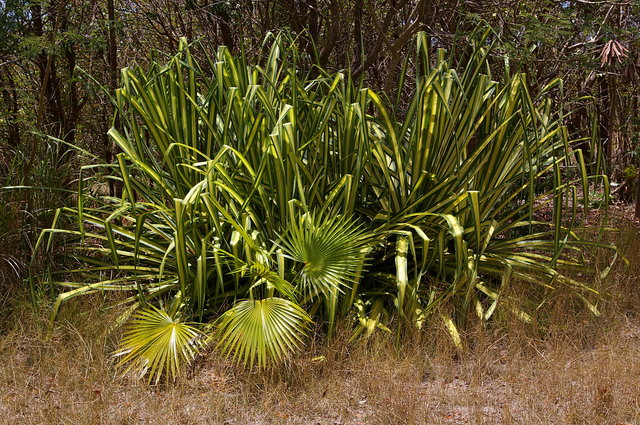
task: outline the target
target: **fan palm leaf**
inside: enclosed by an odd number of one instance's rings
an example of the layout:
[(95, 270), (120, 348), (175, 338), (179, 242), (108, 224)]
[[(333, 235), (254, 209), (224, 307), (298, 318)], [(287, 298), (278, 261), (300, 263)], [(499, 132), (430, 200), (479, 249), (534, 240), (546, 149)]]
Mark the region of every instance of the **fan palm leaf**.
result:
[(322, 295), (327, 297), (336, 291), (340, 291), (352, 282), (356, 273), (362, 266), (361, 250), (368, 242), (367, 235), (363, 229), (347, 217), (338, 215), (331, 216), (310, 213), (302, 215), (298, 220), (293, 220), (280, 240), (284, 252), (295, 262), (302, 264), (296, 276), (303, 292), (311, 298)]
[(305, 311), (295, 303), (285, 299), (273, 297), (259, 300), (248, 299), (239, 301), (229, 310), (222, 315), (218, 321), (219, 326), (215, 335), (219, 340), (218, 346), (223, 353), (233, 356), (238, 361), (251, 368), (255, 366), (265, 367), (268, 361), (280, 361), (300, 346), (312, 320)]
[(332, 334), (335, 326), (341, 295), (349, 293), (349, 299), (354, 293), (366, 261), (363, 251), (370, 242), (371, 235), (347, 216), (307, 213), (290, 223), (286, 232), (279, 240), (285, 254), (296, 263), (295, 267), (296, 273), (295, 281), (299, 287), (299, 292), (304, 293), (309, 301), (319, 296), (325, 304), (326, 318), (328, 325), (328, 335)]
[(179, 375), (185, 364), (189, 364), (195, 357), (200, 346), (201, 333), (193, 326), (173, 318), (166, 312), (157, 308), (152, 307), (135, 312), (121, 343), (121, 347), (115, 354), (121, 357), (119, 365), (127, 365), (125, 373), (131, 371), (141, 376), (148, 375), (148, 380), (158, 382), (164, 376), (169, 376), (174, 379)]

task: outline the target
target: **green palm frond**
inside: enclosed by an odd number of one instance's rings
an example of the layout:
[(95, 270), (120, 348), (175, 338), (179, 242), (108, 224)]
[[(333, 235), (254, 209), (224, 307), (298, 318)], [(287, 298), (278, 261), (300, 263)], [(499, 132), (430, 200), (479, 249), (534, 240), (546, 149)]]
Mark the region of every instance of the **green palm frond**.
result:
[(118, 365), (127, 365), (125, 373), (132, 371), (141, 376), (148, 375), (149, 382), (155, 380), (156, 384), (164, 376), (168, 375), (174, 379), (179, 375), (184, 365), (189, 363), (193, 360), (199, 349), (201, 333), (195, 328), (188, 324), (172, 318), (165, 311), (152, 307), (135, 313), (123, 338), (120, 349), (116, 352), (116, 356), (123, 356)]
[(285, 234), (281, 238), (281, 243), (286, 254), (295, 261), (302, 264), (298, 272), (298, 278), (302, 291), (312, 298), (321, 295), (327, 297), (341, 291), (343, 287), (352, 283), (357, 271), (362, 268), (362, 260), (361, 250), (368, 242), (367, 235), (362, 228), (347, 217), (338, 215), (332, 216), (311, 214), (307, 213), (290, 223)]
[(305, 311), (295, 303), (285, 299), (273, 297), (259, 300), (242, 300), (238, 302), (229, 310), (221, 316), (218, 322), (219, 327), (215, 334), (219, 339), (218, 347), (227, 355), (233, 355), (238, 361), (251, 368), (255, 365), (259, 367), (265, 367), (269, 361), (279, 361), (298, 348), (302, 343), (312, 321)]

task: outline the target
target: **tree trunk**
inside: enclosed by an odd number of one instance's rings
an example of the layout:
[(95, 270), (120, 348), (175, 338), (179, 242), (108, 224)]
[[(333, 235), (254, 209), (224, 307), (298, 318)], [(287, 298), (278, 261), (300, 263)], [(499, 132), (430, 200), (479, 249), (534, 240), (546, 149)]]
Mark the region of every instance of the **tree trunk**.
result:
[[(115, 28), (115, 7), (114, 0), (107, 0), (108, 18), (108, 51), (109, 73), (109, 87), (112, 94), (117, 89), (117, 79), (118, 75), (117, 58), (116, 33)], [(114, 148), (112, 143), (105, 131), (104, 137), (105, 159), (105, 163), (112, 163), (114, 159)], [(110, 124), (107, 120), (107, 128)], [(109, 128), (106, 129), (108, 132)]]
[(17, 149), (20, 143), (20, 128), (18, 122), (19, 108), (18, 99), (18, 95), (13, 77), (7, 69), (6, 74), (6, 83), (4, 78), (0, 77), (0, 81), (5, 88), (2, 92), (5, 103), (9, 106), (8, 117), (8, 131), (7, 140), (10, 147), (14, 149)]
[(610, 106), (611, 108), (608, 82), (606, 76), (598, 76), (599, 92), (599, 103), (598, 107), (599, 123), (599, 130), (603, 156), (605, 167), (605, 173), (610, 177), (611, 167), (612, 145), (611, 137), (610, 114)]
[(219, 27), (220, 32), (224, 45), (226, 45), (231, 52), (235, 52), (235, 40), (233, 36), (233, 30), (230, 17), (227, 10), (225, 5), (221, 5), (218, 14), (217, 12), (218, 17)]
[[(118, 88), (117, 44), (116, 33), (115, 0), (107, 0), (108, 16), (108, 50), (109, 72), (109, 85), (112, 96)], [(108, 136), (107, 132), (104, 133), (105, 159), (106, 163), (111, 164), (114, 160), (117, 147), (114, 141)], [(119, 196), (122, 191), (122, 185), (117, 183), (114, 179), (109, 179), (109, 194), (113, 196)], [(111, 124), (117, 129), (120, 127), (120, 121), (114, 104), (111, 108), (107, 107), (114, 117), (113, 124), (107, 118), (106, 122), (108, 131)], [(134, 202), (134, 200), (129, 201)]]
[(363, 51), (363, 39), (362, 28), (363, 6), (364, 8), (363, 0), (356, 0), (354, 4), (353, 12), (354, 22), (354, 30), (353, 34), (354, 50), (355, 53), (353, 63), (350, 69), (354, 69), (362, 65)]
[[(635, 131), (636, 136), (640, 138), (640, 117), (638, 116), (640, 112), (639, 103), (640, 93), (636, 93), (633, 97), (632, 118), (635, 118), (635, 125), (632, 126), (633, 131)], [(637, 191), (636, 196), (636, 200), (635, 217), (640, 219), (640, 167), (639, 162), (640, 161), (636, 160), (636, 166), (638, 166), (638, 175), (636, 179), (636, 185)], [(640, 148), (637, 144), (635, 147), (636, 150)], [(636, 144), (638, 141), (636, 138)]]

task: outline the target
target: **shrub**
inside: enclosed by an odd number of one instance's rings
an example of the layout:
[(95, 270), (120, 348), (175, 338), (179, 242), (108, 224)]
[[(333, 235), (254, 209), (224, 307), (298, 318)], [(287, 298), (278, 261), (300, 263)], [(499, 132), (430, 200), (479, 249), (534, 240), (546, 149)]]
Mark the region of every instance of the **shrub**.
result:
[[(430, 65), (427, 35), (417, 36), (417, 53), (407, 60), (404, 74), (415, 76), (415, 90), (405, 111), (375, 92), (357, 85), (347, 72), (330, 73), (316, 66), (308, 72), (297, 68), (295, 43), (283, 36), (271, 36), (264, 66), (252, 65), (221, 47), (203, 68), (194, 58), (183, 40), (179, 53), (164, 66), (125, 69), (116, 98), (122, 129), (109, 132), (122, 151), (113, 172), (122, 187), (122, 196), (96, 196), (87, 191), (89, 177), (82, 180), (77, 206), (61, 211), (79, 222), (78, 230), (51, 229), (45, 234), (67, 233), (78, 239), (67, 251), (82, 263), (77, 269), (60, 272), (59, 284), (70, 289), (55, 302), (53, 316), (63, 301), (82, 294), (108, 290), (130, 291), (131, 312), (138, 309), (121, 351), (137, 371), (157, 380), (165, 370), (175, 374), (180, 362), (190, 360), (201, 342), (216, 341), (223, 352), (252, 367), (283, 358), (302, 344), (312, 321), (318, 324), (330, 335), (338, 318), (353, 317), (356, 335), (420, 325), (431, 317), (443, 320), (456, 343), (461, 342), (457, 329), (472, 314), (487, 321), (498, 307), (526, 321), (530, 318), (505, 292), (514, 281), (543, 287), (568, 286), (596, 312), (596, 307), (587, 300), (596, 292), (556, 269), (589, 271), (589, 248), (598, 245), (579, 238), (572, 226), (577, 185), (588, 195), (588, 179), (580, 151), (572, 151), (560, 118), (548, 94), (562, 82), (556, 79), (533, 99), (524, 74), (516, 73), (500, 82), (491, 79), (487, 32), (475, 38), (473, 52), (459, 69), (439, 50), (435, 66)], [(552, 187), (540, 194), (534, 191), (536, 180), (550, 176)], [(536, 220), (536, 210), (553, 205), (552, 221)], [(563, 173), (568, 166), (577, 167), (577, 180), (566, 181)]]

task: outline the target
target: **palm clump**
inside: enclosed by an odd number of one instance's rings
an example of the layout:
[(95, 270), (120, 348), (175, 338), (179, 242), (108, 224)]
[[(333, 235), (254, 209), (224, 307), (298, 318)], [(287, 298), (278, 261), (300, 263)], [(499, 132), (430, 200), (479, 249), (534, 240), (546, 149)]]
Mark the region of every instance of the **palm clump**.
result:
[[(330, 336), (338, 320), (353, 319), (355, 337), (382, 329), (399, 333), (401, 327), (419, 327), (428, 319), (444, 320), (455, 342), (460, 343), (457, 328), (471, 313), (487, 321), (497, 309), (529, 321), (529, 315), (508, 294), (508, 286), (518, 281), (547, 288), (568, 286), (595, 311), (593, 290), (557, 270), (589, 270), (589, 248), (598, 245), (582, 240), (561, 213), (574, 203), (577, 185), (587, 197), (589, 177), (580, 151), (572, 151), (559, 115), (547, 95), (562, 83), (555, 80), (534, 98), (528, 93), (525, 74), (506, 75), (501, 83), (491, 78), (486, 32), (475, 39), (474, 50), (460, 70), (452, 67), (453, 60), (439, 50), (435, 65), (430, 64), (427, 35), (421, 33), (401, 75), (415, 78), (415, 89), (407, 107), (387, 102), (382, 95), (355, 83), (347, 72), (330, 73), (314, 66), (308, 73), (297, 67), (295, 43), (283, 36), (271, 36), (263, 65), (252, 65), (223, 47), (202, 66), (195, 60), (186, 41), (166, 66), (125, 69), (115, 99), (122, 127), (109, 133), (121, 150), (112, 174), (122, 187), (122, 196), (92, 196), (87, 191), (89, 176), (82, 179), (77, 206), (60, 211), (78, 221), (78, 230), (51, 229), (45, 234), (65, 233), (76, 240), (66, 249), (80, 262), (78, 268), (60, 273), (73, 278), (57, 282), (71, 290), (62, 293), (54, 306), (54, 314), (64, 300), (83, 294), (108, 290), (129, 292), (132, 316), (119, 353), (125, 365), (152, 380), (179, 374), (181, 364), (190, 362), (203, 344), (212, 343), (247, 366), (263, 366), (282, 359), (302, 346), (313, 323)], [(549, 223), (535, 219), (536, 210), (552, 204), (554, 217)], [(553, 184), (541, 192), (534, 184), (543, 176), (552, 176)]]

